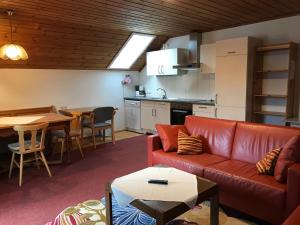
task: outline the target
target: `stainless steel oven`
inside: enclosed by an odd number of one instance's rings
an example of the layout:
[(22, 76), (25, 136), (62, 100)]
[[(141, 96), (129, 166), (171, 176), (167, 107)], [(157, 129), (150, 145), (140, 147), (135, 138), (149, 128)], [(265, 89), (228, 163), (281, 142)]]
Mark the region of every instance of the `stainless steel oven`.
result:
[(181, 102), (173, 102), (175, 103), (171, 103), (171, 124), (173, 125), (177, 125), (184, 124), (185, 120), (185, 117), (188, 115), (192, 115), (192, 105), (191, 103)]

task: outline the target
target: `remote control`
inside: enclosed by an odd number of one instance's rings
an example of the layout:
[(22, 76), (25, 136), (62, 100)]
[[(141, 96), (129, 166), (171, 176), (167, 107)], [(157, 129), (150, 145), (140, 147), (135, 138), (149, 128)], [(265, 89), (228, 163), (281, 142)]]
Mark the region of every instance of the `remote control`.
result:
[(168, 185), (168, 180), (161, 180), (155, 179), (152, 179), (148, 180), (148, 183), (155, 184)]

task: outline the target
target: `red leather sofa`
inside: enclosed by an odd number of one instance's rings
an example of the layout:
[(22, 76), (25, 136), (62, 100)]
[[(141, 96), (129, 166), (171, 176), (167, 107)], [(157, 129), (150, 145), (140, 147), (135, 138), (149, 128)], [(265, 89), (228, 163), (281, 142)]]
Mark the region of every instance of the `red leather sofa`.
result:
[(299, 225), (300, 223), (300, 204), (293, 212), (285, 221), (283, 224), (284, 225)]
[(300, 128), (295, 128), (240, 122), (227, 120), (213, 119), (194, 116), (186, 116), (185, 126), (189, 133), (202, 135), (206, 138), (208, 147), (204, 153), (197, 155), (179, 155), (175, 152), (163, 152), (161, 141), (158, 135), (153, 135), (148, 137), (148, 162), (149, 166), (157, 164), (165, 164), (211, 180), (219, 184), (220, 188), (220, 202), (225, 205), (238, 210), (247, 214), (274, 224), (281, 224), (284, 220), (300, 203), (300, 163), (296, 163), (289, 168), (288, 175), (287, 184), (278, 183), (273, 176), (259, 175), (255, 165), (267, 152), (277, 147), (282, 146), (291, 138), (296, 135), (300, 135)]

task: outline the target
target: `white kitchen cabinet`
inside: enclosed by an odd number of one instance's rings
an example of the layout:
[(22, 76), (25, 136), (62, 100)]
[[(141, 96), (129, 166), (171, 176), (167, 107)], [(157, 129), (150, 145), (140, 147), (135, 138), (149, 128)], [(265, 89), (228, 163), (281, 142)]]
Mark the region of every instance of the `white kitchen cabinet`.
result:
[(215, 106), (205, 105), (197, 104), (193, 104), (193, 115), (198, 116), (212, 118), (216, 118), (215, 112), (216, 114)]
[(216, 63), (217, 63), (215, 80), (216, 100), (217, 105), (225, 106), (242, 107), (246, 107), (246, 100), (247, 78), (247, 55), (232, 55), (234, 56), (217, 57)]
[(160, 70), (161, 63), (160, 60), (162, 59), (161, 52), (162, 51), (155, 51), (153, 52), (148, 52), (147, 55), (147, 65), (146, 70), (147, 68), (147, 74), (148, 76), (153, 75), (157, 75), (161, 73)]
[(161, 123), (162, 124), (170, 124), (170, 103), (165, 102), (153, 101), (141, 101), (141, 126), (144, 131), (155, 131), (155, 124)]
[(162, 102), (157, 102), (155, 108), (155, 115), (156, 119), (155, 121), (156, 123), (165, 124), (170, 124), (170, 103)]
[(217, 106), (216, 109), (216, 118), (225, 119), (241, 121), (245, 121), (246, 119), (246, 108), (244, 107), (233, 107), (221, 106)]
[(248, 53), (248, 51), (249, 37), (244, 37), (240, 38), (236, 38), (217, 41), (216, 46), (216, 55), (218, 56), (222, 56), (241, 55), (247, 55)]
[(214, 43), (212, 44), (204, 44), (200, 46), (200, 60), (201, 66), (200, 70), (202, 74), (213, 74), (215, 73), (216, 59), (216, 44)]
[(185, 64), (187, 59), (187, 55), (188, 51), (185, 49), (176, 48), (174, 49), (168, 49), (150, 52), (147, 52), (147, 74), (148, 76), (157, 75), (157, 76), (162, 75), (176, 75), (180, 74), (181, 71), (172, 67), (179, 64)]
[(252, 88), (252, 81), (253, 59), (256, 40), (248, 37), (241, 38), (237, 38), (228, 40), (217, 41), (216, 45), (216, 51), (217, 55), (216, 59), (215, 90), (216, 96), (215, 98), (217, 118), (237, 120), (245, 121), (250, 116), (246, 114), (251, 106), (252, 101), (249, 92)]
[(141, 128), (144, 130), (155, 130), (155, 115), (154, 117), (155, 102), (143, 101), (141, 103)]

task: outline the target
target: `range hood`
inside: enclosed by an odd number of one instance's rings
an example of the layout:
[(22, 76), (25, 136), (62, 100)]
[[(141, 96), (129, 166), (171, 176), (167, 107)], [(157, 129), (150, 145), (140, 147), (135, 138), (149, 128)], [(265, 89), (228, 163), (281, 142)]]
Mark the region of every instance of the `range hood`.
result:
[(197, 32), (189, 34), (189, 38), (188, 49), (187, 62), (186, 64), (178, 65), (173, 66), (174, 69), (187, 70), (199, 70), (201, 66), (200, 59), (200, 47), (202, 40), (202, 34), (200, 33), (195, 33)]

